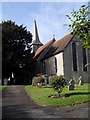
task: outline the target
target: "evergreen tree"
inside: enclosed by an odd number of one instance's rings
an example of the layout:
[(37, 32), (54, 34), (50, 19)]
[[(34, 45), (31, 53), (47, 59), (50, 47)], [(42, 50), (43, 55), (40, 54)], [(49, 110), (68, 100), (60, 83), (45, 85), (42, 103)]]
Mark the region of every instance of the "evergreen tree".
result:
[[(2, 24), (2, 67), (3, 79), (6, 76), (7, 77), (11, 76), (12, 72), (17, 73), (17, 71), (25, 76), (28, 71), (29, 68), (30, 70), (31, 65), (30, 65), (32, 60), (33, 54), (31, 54), (31, 51), (30, 44), (32, 40), (32, 34), (28, 31), (27, 31), (26, 27), (23, 27), (23, 25), (18, 26), (20, 25), (14, 24), (16, 23), (10, 20), (6, 21), (3, 21)], [(26, 67), (27, 66), (29, 67)]]

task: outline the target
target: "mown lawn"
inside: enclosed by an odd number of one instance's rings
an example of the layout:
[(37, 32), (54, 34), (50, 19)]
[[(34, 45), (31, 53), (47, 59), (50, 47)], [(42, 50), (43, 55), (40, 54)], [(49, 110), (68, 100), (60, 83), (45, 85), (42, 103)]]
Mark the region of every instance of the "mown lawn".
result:
[(33, 99), (34, 100), (40, 105), (51, 106), (67, 106), (71, 105), (80, 104), (87, 102), (89, 102), (90, 100), (90, 92), (89, 87), (90, 89), (90, 84), (85, 84), (81, 86), (77, 86), (76, 85), (75, 90), (73, 90), (69, 91), (67, 87), (67, 85), (63, 90), (61, 94), (64, 96), (61, 98), (54, 98), (49, 96), (54, 95), (55, 95), (58, 93), (56, 92), (49, 86), (44, 86), (41, 88), (36, 87), (38, 86), (33, 86), (31, 85), (25, 86), (26, 91), (28, 92)]

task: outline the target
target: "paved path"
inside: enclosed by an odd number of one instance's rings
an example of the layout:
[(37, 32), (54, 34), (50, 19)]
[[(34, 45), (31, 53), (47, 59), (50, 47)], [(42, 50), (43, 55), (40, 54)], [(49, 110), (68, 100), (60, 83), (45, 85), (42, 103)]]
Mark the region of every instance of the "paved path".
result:
[(20, 118), (18, 119), (23, 118), (23, 119), (28, 118), (87, 118), (88, 116), (88, 104), (80, 105), (69, 107), (50, 107), (40, 106), (34, 103), (30, 98), (29, 96), (28, 98), (26, 91), (24, 90), (24, 86), (18, 85), (16, 86), (12, 85), (14, 86), (9, 86), (8, 88), (3, 91), (2, 100), (2, 115), (3, 119), (8, 118), (8, 119), (13, 118)]

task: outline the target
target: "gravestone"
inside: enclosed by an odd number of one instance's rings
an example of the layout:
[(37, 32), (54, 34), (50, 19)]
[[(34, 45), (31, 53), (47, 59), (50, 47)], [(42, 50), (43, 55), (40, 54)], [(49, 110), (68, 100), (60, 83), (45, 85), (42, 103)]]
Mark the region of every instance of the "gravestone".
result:
[(74, 80), (72, 78), (69, 82), (68, 90), (69, 89), (70, 90), (74, 90)]
[(79, 78), (79, 85), (83, 85), (83, 79), (81, 75)]

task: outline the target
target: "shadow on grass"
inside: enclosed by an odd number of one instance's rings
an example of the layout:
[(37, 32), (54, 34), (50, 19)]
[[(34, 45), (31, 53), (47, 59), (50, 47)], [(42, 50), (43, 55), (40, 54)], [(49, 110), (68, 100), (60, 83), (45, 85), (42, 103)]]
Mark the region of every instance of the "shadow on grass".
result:
[(67, 93), (63, 96), (68, 97), (69, 97), (73, 95), (89, 95), (90, 93), (90, 92), (74, 92), (72, 93)]
[[(67, 93), (63, 95), (60, 96), (64, 97), (69, 97), (75, 95), (89, 95), (90, 93), (90, 92), (75, 92), (71, 93)], [(51, 96), (55, 96), (53, 97), (57, 98), (57, 94), (52, 94), (47, 97), (50, 98)]]
[(44, 88), (53, 88), (50, 86), (44, 86)]

